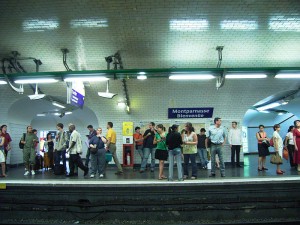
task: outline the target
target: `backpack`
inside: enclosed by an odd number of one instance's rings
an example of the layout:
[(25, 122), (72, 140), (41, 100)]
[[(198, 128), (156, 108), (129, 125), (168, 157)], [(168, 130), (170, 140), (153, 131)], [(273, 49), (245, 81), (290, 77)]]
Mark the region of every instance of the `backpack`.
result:
[[(24, 145), (26, 145), (21, 142), (22, 138), (19, 143), (19, 147), (20, 149), (24, 149), (24, 146)], [(22, 135), (24, 141), (25, 141), (26, 135), (27, 134), (23, 133), (23, 137)]]

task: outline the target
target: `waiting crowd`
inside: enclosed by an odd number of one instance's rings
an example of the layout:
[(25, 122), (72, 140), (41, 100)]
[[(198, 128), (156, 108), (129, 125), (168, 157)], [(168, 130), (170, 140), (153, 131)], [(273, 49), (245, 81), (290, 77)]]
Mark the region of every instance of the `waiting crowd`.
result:
[[(170, 127), (168, 132), (162, 124), (149, 123), (149, 128), (142, 134), (139, 127), (135, 128), (134, 140), (136, 149), (141, 157), (141, 162), (140, 173), (144, 173), (147, 168), (148, 160), (151, 154), (150, 172), (154, 172), (155, 166), (155, 159), (159, 160), (158, 180), (166, 179), (173, 181), (173, 174), (174, 160), (176, 160), (178, 173), (178, 180), (182, 181), (186, 179), (197, 179), (197, 171), (196, 156), (199, 155), (201, 168), (205, 170), (211, 157), (211, 166), (210, 177), (216, 177), (216, 168), (220, 168), (221, 177), (225, 177), (225, 168), (223, 147), (227, 140), (231, 149), (231, 162), (232, 166), (241, 167), (240, 162), (240, 151), (242, 147), (242, 131), (237, 126), (237, 122), (232, 122), (232, 127), (227, 135), (223, 126), (221, 126), (222, 120), (218, 117), (214, 119), (214, 125), (210, 127), (206, 135), (206, 130), (201, 127), (200, 134), (196, 134), (194, 129), (191, 123), (186, 123), (184, 128), (179, 134), (179, 126), (175, 124)], [(78, 175), (78, 168), (84, 171), (84, 177), (90, 172), (90, 177), (93, 178), (98, 174), (99, 178), (104, 178), (107, 164), (107, 155), (111, 155), (118, 169), (115, 175), (122, 175), (123, 171), (122, 167), (118, 160), (116, 153), (116, 143), (117, 139), (112, 122), (107, 122), (107, 136), (102, 135), (102, 128), (94, 129), (92, 125), (88, 125), (89, 133), (86, 143), (88, 148), (85, 163), (81, 160), (82, 148), (82, 139), (74, 124), (69, 124), (68, 131), (65, 131), (62, 122), (56, 125), (58, 132), (53, 140), (51, 132), (49, 133), (44, 141), (44, 157), (40, 156), (39, 151), (36, 151), (39, 140), (37, 136), (37, 131), (30, 126), (27, 127), (27, 132), (22, 135), (19, 145), (23, 152), (23, 159), (25, 167), (25, 176), (31, 175), (35, 175), (35, 171), (42, 168), (46, 170), (53, 169), (54, 174), (59, 175), (74, 176)], [(258, 145), (258, 171), (268, 170), (266, 167), (266, 156), (270, 155), (269, 146), (273, 146), (276, 153), (273, 161), (276, 166), (276, 174), (282, 174), (285, 172), (280, 169), (280, 160), (283, 156), (284, 148), (286, 148), (290, 162), (290, 167), (296, 167), (300, 172), (300, 153), (298, 150), (300, 147), (300, 120), (294, 120), (294, 126), (290, 126), (284, 141), (279, 134), (280, 128), (279, 123), (273, 126), (274, 131), (273, 136), (269, 138), (264, 130), (264, 126), (259, 124), (259, 130), (256, 134)], [(2, 169), (2, 173), (1, 177), (7, 177), (7, 168), (5, 163), (7, 154), (11, 149), (11, 138), (7, 132), (7, 126), (2, 124), (0, 139), (0, 161)], [(164, 162), (168, 160), (169, 164), (168, 177), (164, 173)], [(67, 158), (69, 158), (69, 171), (67, 167)], [(89, 161), (91, 161), (91, 170), (89, 170)], [(191, 165), (191, 174), (188, 170)]]

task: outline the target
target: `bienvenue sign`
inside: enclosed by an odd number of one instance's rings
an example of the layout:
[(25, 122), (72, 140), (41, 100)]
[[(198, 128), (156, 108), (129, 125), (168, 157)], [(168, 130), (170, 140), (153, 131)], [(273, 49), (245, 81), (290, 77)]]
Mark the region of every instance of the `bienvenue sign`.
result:
[(182, 119), (189, 118), (212, 118), (213, 112), (213, 108), (211, 107), (207, 108), (168, 108), (168, 117), (169, 119), (174, 118), (184, 118)]

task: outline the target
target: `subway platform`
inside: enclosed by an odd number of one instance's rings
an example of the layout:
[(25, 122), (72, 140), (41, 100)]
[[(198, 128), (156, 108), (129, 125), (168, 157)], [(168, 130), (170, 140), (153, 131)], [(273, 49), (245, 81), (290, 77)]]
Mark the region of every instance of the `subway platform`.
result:
[[(124, 175), (115, 175), (116, 167), (108, 167), (105, 178), (90, 178), (89, 176), (83, 177), (83, 172), (79, 170), (79, 176), (69, 178), (54, 175), (51, 170), (47, 171), (42, 171), (33, 176), (23, 176), (24, 168), (20, 166), (16, 168), (9, 168), (8, 177), (0, 179), (0, 219), (0, 224), (22, 224), (26, 223), (35, 224), (47, 223), (52, 224), (90, 223), (97, 224), (254, 224), (300, 224), (300, 174), (286, 162), (282, 165), (285, 175), (276, 175), (275, 166), (267, 163), (268, 170), (263, 172), (257, 172), (257, 155), (249, 155), (244, 157), (244, 164), (242, 168), (226, 166), (226, 178), (221, 178), (219, 172), (215, 178), (208, 178), (210, 170), (198, 170), (198, 179), (194, 180), (176, 181), (158, 180), (158, 168), (153, 172), (139, 173), (138, 168), (124, 168)], [(176, 168), (174, 168), (175, 179), (177, 177)], [(166, 167), (165, 175), (169, 174)]]

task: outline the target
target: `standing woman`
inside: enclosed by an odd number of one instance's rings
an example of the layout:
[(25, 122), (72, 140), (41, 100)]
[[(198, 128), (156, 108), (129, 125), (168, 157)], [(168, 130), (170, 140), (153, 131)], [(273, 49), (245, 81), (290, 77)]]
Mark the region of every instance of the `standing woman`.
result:
[(299, 171), (300, 173), (300, 120), (295, 120), (294, 123), (295, 129), (294, 127), (293, 134), (293, 138), (295, 146), (294, 159), (294, 163), (297, 164), (297, 171)]
[(266, 141), (270, 141), (269, 140), (265, 131), (264, 130), (264, 125), (259, 125), (259, 132), (256, 133), (256, 137), (258, 141), (258, 151), (259, 155), (258, 164), (258, 171), (268, 170), (265, 166), (266, 160), (266, 156), (270, 155), (270, 153), (268, 148), (269, 147), (262, 142)]
[(169, 132), (166, 137), (166, 143), (168, 147), (169, 173), (168, 179), (169, 181), (173, 181), (173, 174), (174, 160), (174, 156), (176, 159), (177, 163), (178, 175), (178, 179), (179, 181), (183, 181), (182, 167), (181, 146), (183, 144), (181, 135), (180, 134), (178, 131), (178, 125), (174, 124), (169, 128)]
[(196, 132), (195, 134), (194, 129), (191, 122), (187, 122), (185, 126), (185, 130), (186, 132), (183, 137), (183, 144), (184, 164), (184, 179), (187, 179), (189, 176), (188, 168), (189, 166), (189, 161), (191, 161), (192, 169), (192, 174), (191, 179), (196, 179), (197, 177), (197, 166), (196, 162), (197, 146), (197, 141), (198, 143)]
[[(275, 124), (273, 127), (274, 132), (272, 137), (273, 139), (274, 145), (274, 149), (276, 153), (280, 153), (279, 154), (282, 158), (283, 152), (283, 141), (279, 133), (280, 129), (280, 125), (279, 124)], [(280, 164), (277, 164), (277, 168), (276, 173), (278, 174), (282, 174), (285, 172), (280, 169)]]
[(93, 178), (94, 178), (97, 172), (99, 173), (99, 178), (103, 178), (105, 173), (106, 164), (106, 160), (105, 156), (106, 152), (105, 145), (107, 143), (107, 139), (102, 135), (102, 128), (98, 128), (96, 132), (96, 136), (94, 136), (90, 139), (89, 143), (89, 147), (98, 149), (97, 150), (97, 152), (91, 154), (91, 173), (90, 177)]
[(163, 125), (162, 124), (158, 124), (157, 127), (157, 133), (155, 130), (155, 136), (153, 142), (154, 146), (155, 145), (157, 144), (157, 148), (155, 154), (155, 159), (158, 159), (159, 161), (159, 175), (158, 179), (160, 180), (168, 178), (164, 175), (163, 176), (164, 163), (168, 158), (168, 153), (167, 149), (166, 140), (167, 133), (166, 133)]
[(48, 133), (47, 135), (45, 144), (48, 151), (47, 151), (49, 159), (49, 167), (52, 169), (54, 169), (54, 144), (51, 133)]
[(284, 142), (285, 147), (287, 147), (289, 155), (290, 165), (291, 167), (295, 167), (296, 166), (293, 161), (294, 161), (293, 159), (295, 148), (294, 140), (293, 138), (293, 134), (294, 126), (290, 126), (288, 130), (288, 133), (286, 134), (285, 143)]
[(1, 136), (2, 132), (0, 129), (0, 160), (2, 171), (2, 173), (0, 177), (7, 177), (6, 173), (5, 160), (6, 157), (5, 156), (4, 145), (5, 141), (5, 137)]

